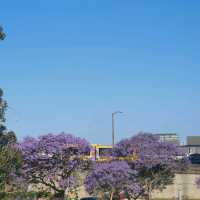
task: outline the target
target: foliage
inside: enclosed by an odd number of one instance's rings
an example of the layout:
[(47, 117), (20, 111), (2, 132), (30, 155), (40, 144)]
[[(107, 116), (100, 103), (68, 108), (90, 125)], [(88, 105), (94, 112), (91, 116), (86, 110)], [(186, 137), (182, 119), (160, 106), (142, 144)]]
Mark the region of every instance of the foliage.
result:
[(110, 162), (100, 163), (94, 164), (93, 168), (90, 172), (86, 178), (85, 182), (86, 190), (87, 190), (89, 194), (100, 196), (104, 199), (108, 198), (111, 200), (116, 197), (119, 197), (119, 193), (125, 190), (127, 190), (127, 188), (131, 189), (133, 191), (137, 190), (138, 193), (140, 189), (138, 186), (138, 184), (133, 181), (135, 177), (136, 173), (135, 171), (130, 168), (128, 164), (124, 161), (114, 161)]
[(13, 146), (9, 145), (11, 146), (7, 146), (0, 148), (0, 189), (1, 191), (5, 191), (6, 189), (6, 185), (11, 185), (11, 182), (13, 178), (13, 174), (17, 173), (21, 166), (21, 154), (19, 150), (14, 146), (12, 145)]
[(0, 134), (0, 148), (2, 148), (9, 145), (14, 144), (18, 141), (17, 140), (15, 133), (12, 131), (8, 131), (10, 132), (4, 132)]
[(184, 152), (178, 147), (176, 145), (165, 142), (161, 142), (157, 136), (150, 134), (141, 133), (131, 138), (123, 140), (116, 145), (114, 152), (115, 156), (130, 156), (137, 153), (138, 159), (133, 162), (129, 161), (130, 167), (138, 172), (138, 182), (142, 185), (144, 193), (140, 193), (138, 197), (141, 195), (146, 196), (150, 199), (151, 198), (151, 194), (153, 190), (162, 190), (168, 185), (172, 183), (174, 178), (175, 170), (183, 169), (183, 166), (186, 166), (187, 161), (182, 159), (178, 161), (177, 157), (184, 156)]
[(0, 40), (4, 40), (6, 36), (6, 34), (4, 32), (2, 27), (0, 25)]
[(12, 131), (6, 131), (6, 125), (5, 127), (6, 117), (5, 118), (6, 111), (8, 106), (6, 101), (3, 98), (3, 91), (0, 87), (0, 148), (7, 145), (16, 143), (17, 139), (14, 132)]
[(10, 193), (6, 192), (2, 192), (1, 194), (0, 192), (0, 199), (5, 200), (34, 200), (42, 198), (43, 199), (49, 199), (51, 198), (51, 194), (47, 192), (8, 192)]
[(89, 143), (84, 139), (78, 138), (68, 134), (62, 133), (58, 135), (49, 134), (41, 136), (37, 139), (31, 138), (27, 138), (19, 145), (22, 151), (23, 157), (23, 169), (22, 167), (24, 177), (28, 183), (35, 184), (41, 184), (47, 188), (54, 191), (56, 197), (64, 197), (65, 192), (70, 193), (71, 188), (78, 186), (78, 181), (79, 179), (77, 173), (86, 170), (88, 167), (89, 162), (82, 157), (89, 151), (90, 147)]
[(2, 135), (6, 129), (5, 124), (4, 124), (6, 120), (5, 117), (5, 112), (7, 108), (7, 103), (3, 98), (3, 91), (0, 87), (0, 135)]
[(6, 122), (5, 113), (7, 106), (7, 102), (2, 98), (3, 96), (3, 91), (4, 90), (0, 89), (0, 188), (1, 192), (6, 190), (6, 185), (10, 183), (13, 178), (13, 174), (15, 174), (19, 169), (21, 165), (21, 155), (19, 150), (16, 145), (16, 138), (15, 133), (11, 131), (9, 132), (6, 131), (5, 120)]

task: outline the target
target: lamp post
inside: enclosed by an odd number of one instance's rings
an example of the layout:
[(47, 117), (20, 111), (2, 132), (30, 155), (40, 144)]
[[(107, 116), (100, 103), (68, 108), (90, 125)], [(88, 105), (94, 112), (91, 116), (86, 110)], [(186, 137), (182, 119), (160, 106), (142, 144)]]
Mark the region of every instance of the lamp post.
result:
[(116, 114), (120, 114), (123, 112), (119, 111), (115, 111), (117, 112), (113, 112), (112, 115), (112, 144), (113, 148), (115, 144), (115, 116)]

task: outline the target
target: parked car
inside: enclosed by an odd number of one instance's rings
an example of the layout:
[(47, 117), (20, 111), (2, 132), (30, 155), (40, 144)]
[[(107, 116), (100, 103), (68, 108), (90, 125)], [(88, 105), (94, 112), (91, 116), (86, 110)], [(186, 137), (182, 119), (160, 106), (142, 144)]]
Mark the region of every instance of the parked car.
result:
[(189, 160), (190, 160), (192, 164), (200, 164), (200, 154), (192, 154), (189, 156)]

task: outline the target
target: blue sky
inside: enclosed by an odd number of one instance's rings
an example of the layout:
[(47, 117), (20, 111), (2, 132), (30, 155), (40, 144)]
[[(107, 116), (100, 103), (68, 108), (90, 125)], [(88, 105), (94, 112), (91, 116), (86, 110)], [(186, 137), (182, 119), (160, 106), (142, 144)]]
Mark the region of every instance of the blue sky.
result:
[(111, 143), (111, 113), (117, 109), (125, 112), (117, 117), (116, 131), (118, 140), (133, 135), (140, 131), (155, 132), (177, 132), (183, 139), (187, 135), (198, 135), (200, 131), (199, 115), (200, 111), (200, 76), (199, 57), (200, 43), (199, 39), (200, 31), (199, 23), (200, 19), (200, 1), (172, 0), (165, 1), (155, 0), (128, 0), (124, 1), (118, 0), (75, 0), (71, 1), (65, 0), (54, 1), (50, 0), (20, 1), (7, 0), (1, 2), (0, 23), (5, 29), (7, 33), (7, 38), (0, 46), (0, 68), (1, 74), (0, 85), (5, 91), (5, 97), (8, 101), (9, 105), (7, 125), (11, 129), (15, 130), (20, 139), (28, 135), (35, 136), (50, 132), (57, 133), (63, 131), (84, 137), (95, 143)]

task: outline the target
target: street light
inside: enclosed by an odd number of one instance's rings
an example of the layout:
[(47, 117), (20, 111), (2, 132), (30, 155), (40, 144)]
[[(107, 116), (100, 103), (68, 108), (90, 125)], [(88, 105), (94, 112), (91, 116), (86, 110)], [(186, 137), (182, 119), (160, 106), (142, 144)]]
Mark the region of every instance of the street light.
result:
[(114, 118), (116, 114), (120, 114), (123, 112), (119, 111), (115, 111), (117, 112), (113, 112), (112, 115), (112, 144), (113, 148), (115, 144), (115, 118)]

